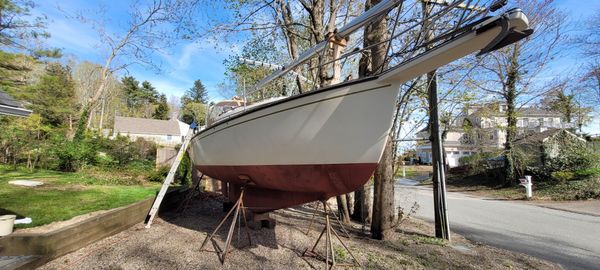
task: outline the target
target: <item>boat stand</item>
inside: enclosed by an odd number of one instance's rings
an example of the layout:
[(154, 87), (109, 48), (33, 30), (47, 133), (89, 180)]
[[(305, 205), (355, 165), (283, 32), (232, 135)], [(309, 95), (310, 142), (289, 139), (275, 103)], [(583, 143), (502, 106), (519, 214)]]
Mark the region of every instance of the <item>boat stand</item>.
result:
[(196, 193), (196, 192), (201, 193), (200, 185), (202, 180), (204, 176), (204, 174), (200, 174), (202, 175), (197, 180), (192, 183), (192, 187), (186, 192), (185, 197), (179, 205), (177, 209), (176, 210), (177, 213), (184, 213), (187, 208), (189, 204), (192, 200)]
[(309, 235), (312, 229), (312, 226), (314, 222), (315, 217), (319, 209), (319, 202), (316, 202), (313, 213), (311, 217), (309, 225), (307, 230), (305, 234), (308, 235)]
[[(326, 202), (327, 201), (322, 201), (324, 209), (325, 215), (325, 226), (321, 232), (317, 240), (311, 249), (306, 249), (303, 254), (303, 256), (313, 257), (326, 261), (325, 269), (332, 269), (338, 266), (355, 266), (362, 267), (358, 260), (355, 257), (336, 231), (331, 225), (330, 214), (331, 208), (330, 210)], [(332, 234), (335, 236), (344, 248), (351, 256), (354, 262), (353, 264), (344, 264), (336, 262), (334, 246), (332, 240)], [(315, 250), (320, 241), (323, 237), (325, 234), (325, 247), (326, 253), (325, 258)]]
[[(239, 228), (240, 222), (239, 218), (243, 219), (247, 234), (249, 245), (252, 245), (250, 234), (248, 230), (248, 225), (246, 221), (246, 213), (245, 208), (243, 204), (243, 197), (245, 188), (242, 186), (240, 196), (236, 202), (212, 233), (206, 237), (199, 251), (205, 251), (204, 248), (208, 241), (211, 241), (216, 252), (217, 253), (222, 264), (224, 264), (227, 254), (233, 250), (230, 247), (232, 238), (234, 233), (236, 224), (238, 225), (238, 243), (239, 241), (239, 232), (242, 228)], [(232, 221), (227, 236), (224, 249), (222, 249), (214, 239), (214, 237), (217, 232), (229, 217), (234, 212)], [(243, 214), (240, 217), (240, 211)]]
[[(311, 217), (311, 219), (307, 230), (305, 234), (305, 235), (309, 235), (312, 230), (312, 226), (313, 226), (316, 215), (319, 209), (319, 202), (316, 202), (314, 209), (314, 211)], [(337, 221), (341, 229), (344, 233), (346, 238), (350, 239), (351, 238), (349, 233), (347, 229), (346, 229), (344, 225), (341, 221), (339, 217), (332, 211), (331, 213), (333, 214)], [(326, 201), (325, 204), (327, 204)]]

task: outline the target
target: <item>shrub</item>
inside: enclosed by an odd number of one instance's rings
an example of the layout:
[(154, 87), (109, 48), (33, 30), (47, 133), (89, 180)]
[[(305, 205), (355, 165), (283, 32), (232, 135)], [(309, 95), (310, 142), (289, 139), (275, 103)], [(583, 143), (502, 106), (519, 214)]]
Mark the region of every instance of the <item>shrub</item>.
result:
[(116, 161), (116, 165), (125, 165), (131, 162), (135, 161), (154, 160), (156, 153), (156, 145), (154, 142), (146, 141), (141, 138), (133, 142), (128, 137), (119, 135), (112, 140), (104, 138), (100, 139), (100, 150), (105, 152)]
[(162, 182), (166, 177), (170, 169), (168, 166), (162, 166), (155, 170), (152, 170), (146, 177), (147, 180), (153, 182)]
[(154, 169), (155, 164), (154, 161), (144, 160), (135, 160), (126, 164), (126, 165), (122, 167), (120, 167), (129, 172), (140, 174), (145, 174), (149, 171), (155, 170)]
[(105, 153), (103, 152), (99, 152), (96, 158), (96, 164), (102, 167), (114, 167), (112, 166), (118, 165), (118, 161), (113, 158)]
[(596, 168), (598, 164), (599, 155), (593, 152), (587, 143), (574, 140), (563, 140), (559, 137), (553, 141), (546, 143), (547, 147), (544, 154), (542, 166), (535, 168), (530, 168), (530, 170), (539, 180), (552, 180), (562, 182), (571, 180), (577, 178), (585, 178), (593, 175), (600, 170)]
[(574, 179), (575, 175), (576, 174), (570, 171), (556, 171), (558, 172), (553, 172), (551, 173), (551, 177), (555, 180), (559, 182), (564, 183), (573, 179)]
[(594, 154), (584, 148), (579, 151), (575, 152), (566, 151), (555, 157), (551, 158), (547, 158), (544, 164), (544, 169), (550, 172), (563, 171), (571, 171), (584, 170), (593, 168), (598, 158), (596, 154)]
[(62, 171), (75, 172), (87, 165), (91, 165), (95, 164), (97, 156), (97, 145), (92, 141), (94, 140), (86, 139), (78, 142), (66, 140), (62, 138), (58, 141), (55, 139), (51, 152), (56, 158), (56, 169)]
[(575, 172), (577, 176), (577, 177), (586, 178), (593, 176), (600, 175), (600, 168), (598, 167), (594, 168), (582, 169), (580, 169)]
[(470, 175), (483, 173), (492, 168), (490, 166), (489, 159), (498, 157), (498, 153), (490, 152), (479, 152), (472, 155), (459, 158), (460, 165), (467, 166), (471, 169), (469, 170)]
[(179, 181), (181, 185), (187, 186), (192, 184), (192, 180), (193, 166), (190, 158), (189, 155), (185, 154), (182, 159), (180, 164), (178, 168), (176, 176)]
[(600, 199), (600, 178), (593, 178), (583, 181), (582, 182), (582, 188), (578, 189), (575, 198), (580, 200), (591, 199)]

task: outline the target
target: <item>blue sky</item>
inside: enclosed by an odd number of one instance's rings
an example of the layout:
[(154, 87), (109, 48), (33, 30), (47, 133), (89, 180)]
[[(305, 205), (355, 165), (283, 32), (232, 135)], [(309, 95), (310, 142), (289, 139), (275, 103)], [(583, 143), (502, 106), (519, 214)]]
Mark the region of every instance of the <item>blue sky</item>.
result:
[[(132, 75), (140, 81), (146, 80), (152, 83), (158, 90), (168, 96), (181, 96), (185, 90), (191, 87), (196, 79), (200, 79), (208, 89), (210, 98), (215, 99), (222, 98), (217, 89), (218, 84), (225, 80), (225, 69), (223, 62), (229, 55), (238, 51), (239, 46), (234, 44), (219, 44), (218, 49), (215, 42), (211, 40), (193, 41), (182, 42), (155, 55), (155, 59), (162, 64), (159, 72), (145, 66), (136, 65), (119, 75)], [(90, 26), (69, 17), (77, 13), (85, 14), (90, 19), (109, 18), (107, 25), (108, 31), (120, 31), (116, 29), (123, 29), (128, 17), (124, 11), (129, 9), (129, 1), (86, 1), (64, 0), (59, 2), (55, 1), (40, 2), (33, 12), (48, 16), (47, 30), (52, 36), (45, 41), (48, 46), (62, 48), (65, 59), (73, 59), (79, 61), (86, 60), (97, 63), (103, 63), (105, 54), (101, 49), (98, 33)], [(99, 16), (100, 10), (104, 10), (104, 14)]]
[[(194, 80), (199, 79), (204, 83), (208, 90), (210, 99), (223, 99), (218, 90), (218, 85), (226, 80), (223, 62), (230, 55), (238, 53), (243, 44), (222, 42), (218, 44), (212, 40), (183, 42), (156, 55), (154, 59), (162, 63), (162, 70), (158, 72), (143, 66), (132, 66), (127, 72), (141, 81), (146, 80), (152, 83), (160, 92), (164, 93), (169, 97), (182, 95), (184, 91), (192, 86)], [(127, 12), (132, 1), (128, 0), (116, 1), (105, 1), (50, 0), (39, 2), (33, 13), (46, 15), (48, 19), (47, 31), (52, 35), (46, 42), (48, 46), (62, 48), (66, 58), (74, 59), (80, 61), (86, 60), (97, 63), (102, 63), (105, 58), (98, 43), (99, 37), (96, 31), (89, 26), (67, 17), (68, 14), (82, 13), (91, 19), (108, 18), (107, 27), (109, 31), (119, 31), (127, 21)], [(581, 23), (582, 19), (588, 18), (596, 11), (600, 9), (600, 0), (556, 0), (555, 5), (564, 11), (574, 26)], [(575, 48), (567, 49), (564, 57), (553, 64), (546, 79), (550, 79), (555, 74), (565, 71), (572, 71), (582, 64), (582, 59)], [(198, 18), (199, 23), (214, 18), (220, 19), (227, 16), (213, 7), (207, 7)], [(595, 117), (594, 122), (590, 124), (592, 131), (598, 131), (600, 126), (600, 117)], [(104, 10), (104, 15), (100, 15), (100, 10)]]

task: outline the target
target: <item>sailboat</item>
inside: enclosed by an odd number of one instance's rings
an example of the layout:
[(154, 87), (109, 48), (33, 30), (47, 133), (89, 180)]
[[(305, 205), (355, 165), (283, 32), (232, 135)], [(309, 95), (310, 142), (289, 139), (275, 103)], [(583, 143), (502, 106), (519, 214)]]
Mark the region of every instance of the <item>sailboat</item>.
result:
[[(368, 181), (380, 160), (393, 120), (397, 97), (402, 84), (430, 71), (475, 52), (486, 53), (515, 42), (531, 34), (527, 17), (517, 8), (495, 16), (486, 17), (468, 24), (447, 35), (445, 39), (426, 51), (375, 76), (353, 80), (292, 96), (276, 98), (253, 104), (231, 101), (223, 102), (206, 128), (198, 132), (191, 140), (190, 155), (195, 168), (204, 174), (224, 182), (223, 191), (233, 202), (239, 197), (244, 186), (243, 205), (255, 212), (265, 212), (329, 198), (356, 190)], [(335, 38), (344, 38), (371, 21), (399, 5), (403, 1), (383, 1), (338, 31)], [(300, 57), (256, 84), (258, 88), (290, 71), (311, 57), (328, 48), (328, 41), (323, 41), (304, 53)]]

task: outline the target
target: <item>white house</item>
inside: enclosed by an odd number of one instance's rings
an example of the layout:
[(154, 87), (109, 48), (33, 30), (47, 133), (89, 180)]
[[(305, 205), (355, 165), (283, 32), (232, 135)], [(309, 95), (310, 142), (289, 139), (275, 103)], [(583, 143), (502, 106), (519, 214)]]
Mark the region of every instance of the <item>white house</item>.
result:
[[(497, 150), (503, 148), (506, 137), (506, 104), (498, 103), (493, 104), (489, 104), (470, 106), (466, 107), (460, 115), (446, 128), (445, 137), (443, 144), (448, 166), (453, 167), (459, 166), (459, 158), (472, 155), (478, 152), (485, 152)], [(561, 114), (547, 111), (531, 107), (518, 109), (516, 112), (517, 118), (517, 135), (534, 132), (543, 132), (550, 129), (567, 128), (566, 124), (562, 120)], [(427, 140), (417, 144), (417, 157), (424, 163), (431, 163), (431, 145), (429, 141), (429, 131), (425, 129), (417, 133), (417, 138)]]
[(114, 121), (113, 138), (118, 135), (127, 136), (133, 141), (142, 138), (149, 141), (153, 141), (162, 146), (174, 146), (182, 143), (186, 134), (189, 129), (189, 125), (176, 119), (170, 120), (162, 120), (116, 116)]

